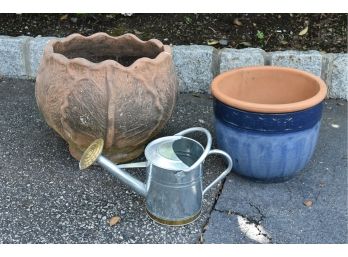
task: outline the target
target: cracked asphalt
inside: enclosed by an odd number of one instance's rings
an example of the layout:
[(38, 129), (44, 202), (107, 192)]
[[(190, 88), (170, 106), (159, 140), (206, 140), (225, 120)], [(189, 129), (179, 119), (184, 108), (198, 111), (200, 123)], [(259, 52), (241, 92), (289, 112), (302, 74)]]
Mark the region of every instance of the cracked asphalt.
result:
[[(327, 100), (318, 144), (312, 160), (302, 173), (288, 182), (275, 184), (261, 184), (249, 181), (232, 174), (227, 177), (223, 186), (213, 187), (205, 197), (202, 214), (196, 222), (183, 227), (169, 227), (158, 225), (145, 215), (144, 200), (99, 167), (94, 167), (85, 173), (78, 170), (78, 162), (70, 156), (65, 142), (47, 126), (37, 110), (34, 94), (34, 82), (26, 80), (0, 79), (0, 243), (209, 243), (347, 243), (347, 102), (339, 100)], [(214, 137), (212, 99), (207, 95), (180, 94), (176, 108), (171, 119), (158, 137), (171, 135), (188, 127), (199, 126), (205, 127), (212, 132), (214, 148), (216, 141)], [(204, 186), (211, 182), (225, 166), (220, 158), (212, 156), (204, 164)], [(109, 227), (108, 220), (114, 216), (118, 216), (122, 219), (115, 226)], [(143, 180), (145, 176), (142, 170), (136, 169), (131, 171), (133, 175)], [(204, 144), (204, 137), (198, 134), (193, 137)], [(304, 205), (304, 200), (312, 200), (311, 208)], [(144, 160), (143, 156), (137, 160)]]

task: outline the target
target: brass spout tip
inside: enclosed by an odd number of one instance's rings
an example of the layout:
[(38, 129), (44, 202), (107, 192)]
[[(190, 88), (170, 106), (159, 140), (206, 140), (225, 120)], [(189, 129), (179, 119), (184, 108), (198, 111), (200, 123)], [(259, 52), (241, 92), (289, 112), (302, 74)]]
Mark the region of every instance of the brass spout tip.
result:
[(93, 164), (95, 162), (102, 152), (104, 144), (104, 140), (102, 139), (98, 139), (94, 141), (89, 145), (89, 146), (84, 152), (80, 160), (79, 165), (80, 170), (83, 170), (87, 168)]

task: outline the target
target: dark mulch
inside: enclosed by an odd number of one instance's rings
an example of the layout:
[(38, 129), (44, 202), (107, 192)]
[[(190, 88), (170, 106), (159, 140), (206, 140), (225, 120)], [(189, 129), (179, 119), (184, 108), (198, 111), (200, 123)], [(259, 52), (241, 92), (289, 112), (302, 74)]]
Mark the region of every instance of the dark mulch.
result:
[[(127, 33), (132, 33), (145, 40), (152, 38), (156, 38), (167, 44), (209, 44), (218, 48), (225, 47), (241, 48), (250, 47), (260, 47), (267, 51), (295, 49), (300, 50), (316, 50), (328, 52), (347, 52), (347, 14), (134, 14), (130, 16), (125, 16), (121, 14), (0, 14), (0, 34), (15, 36), (24, 35), (35, 36), (39, 35), (63, 37), (75, 32), (87, 35), (102, 31), (115, 36)], [(308, 31), (302, 35), (298, 35), (302, 31), (308, 26)]]

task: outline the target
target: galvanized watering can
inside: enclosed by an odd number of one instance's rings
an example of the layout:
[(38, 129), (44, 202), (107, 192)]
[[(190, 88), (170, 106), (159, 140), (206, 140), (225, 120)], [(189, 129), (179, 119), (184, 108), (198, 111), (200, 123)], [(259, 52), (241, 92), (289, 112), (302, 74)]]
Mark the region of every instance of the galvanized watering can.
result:
[[(233, 163), (231, 157), (223, 151), (215, 149), (211, 151), (212, 138), (208, 130), (199, 127), (187, 129), (172, 136), (159, 138), (149, 143), (145, 149), (146, 162), (133, 163), (120, 165), (116, 165), (102, 155), (103, 143), (103, 139), (98, 139), (91, 144), (86, 150), (82, 156), (80, 162), (80, 169), (84, 169), (96, 162), (139, 194), (145, 197), (146, 201), (146, 209), (149, 216), (158, 223), (169, 225), (183, 225), (194, 221), (200, 214), (202, 206), (202, 199), (204, 195), (210, 188), (221, 180), (231, 171)], [(209, 185), (203, 191), (202, 180), (203, 171), (202, 165), (206, 157), (212, 154), (218, 154), (223, 156), (228, 162), (228, 167)], [(147, 176), (145, 184), (138, 180), (126, 172), (121, 168), (139, 168), (146, 167)], [(198, 142), (191, 138), (182, 136), (195, 131), (204, 132), (207, 138), (207, 143), (205, 148)]]

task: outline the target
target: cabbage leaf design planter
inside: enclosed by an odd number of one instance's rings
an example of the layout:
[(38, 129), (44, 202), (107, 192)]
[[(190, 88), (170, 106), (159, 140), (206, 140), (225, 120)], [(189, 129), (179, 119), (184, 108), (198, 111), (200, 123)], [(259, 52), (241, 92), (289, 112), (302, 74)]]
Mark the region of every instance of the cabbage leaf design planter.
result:
[(314, 151), (318, 136), (322, 111), (322, 102), (327, 92), (327, 87), (321, 79), (309, 73), (294, 69), (281, 67), (269, 67), (251, 67), (237, 69), (220, 74), (212, 81), (212, 93), (214, 97), (214, 109), (216, 134), (219, 147), (230, 154), (234, 162), (234, 171), (243, 176), (258, 181), (275, 182), (284, 181), (292, 177), (302, 170), (309, 161)]
[(160, 131), (170, 117), (176, 101), (177, 93), (177, 81), (172, 60), (172, 53), (170, 47), (155, 39), (143, 41), (131, 34), (127, 34), (117, 37), (112, 37), (104, 33), (97, 33), (88, 37), (77, 34), (73, 34), (61, 40), (54, 40), (49, 42), (45, 49), (36, 80), (35, 94), (38, 106), (46, 121), (58, 134), (68, 142), (70, 152), (76, 159), (80, 159), (82, 153), (96, 138), (103, 138), (105, 142), (104, 152), (107, 157), (116, 162), (125, 162), (135, 158), (141, 154), (146, 143)]

